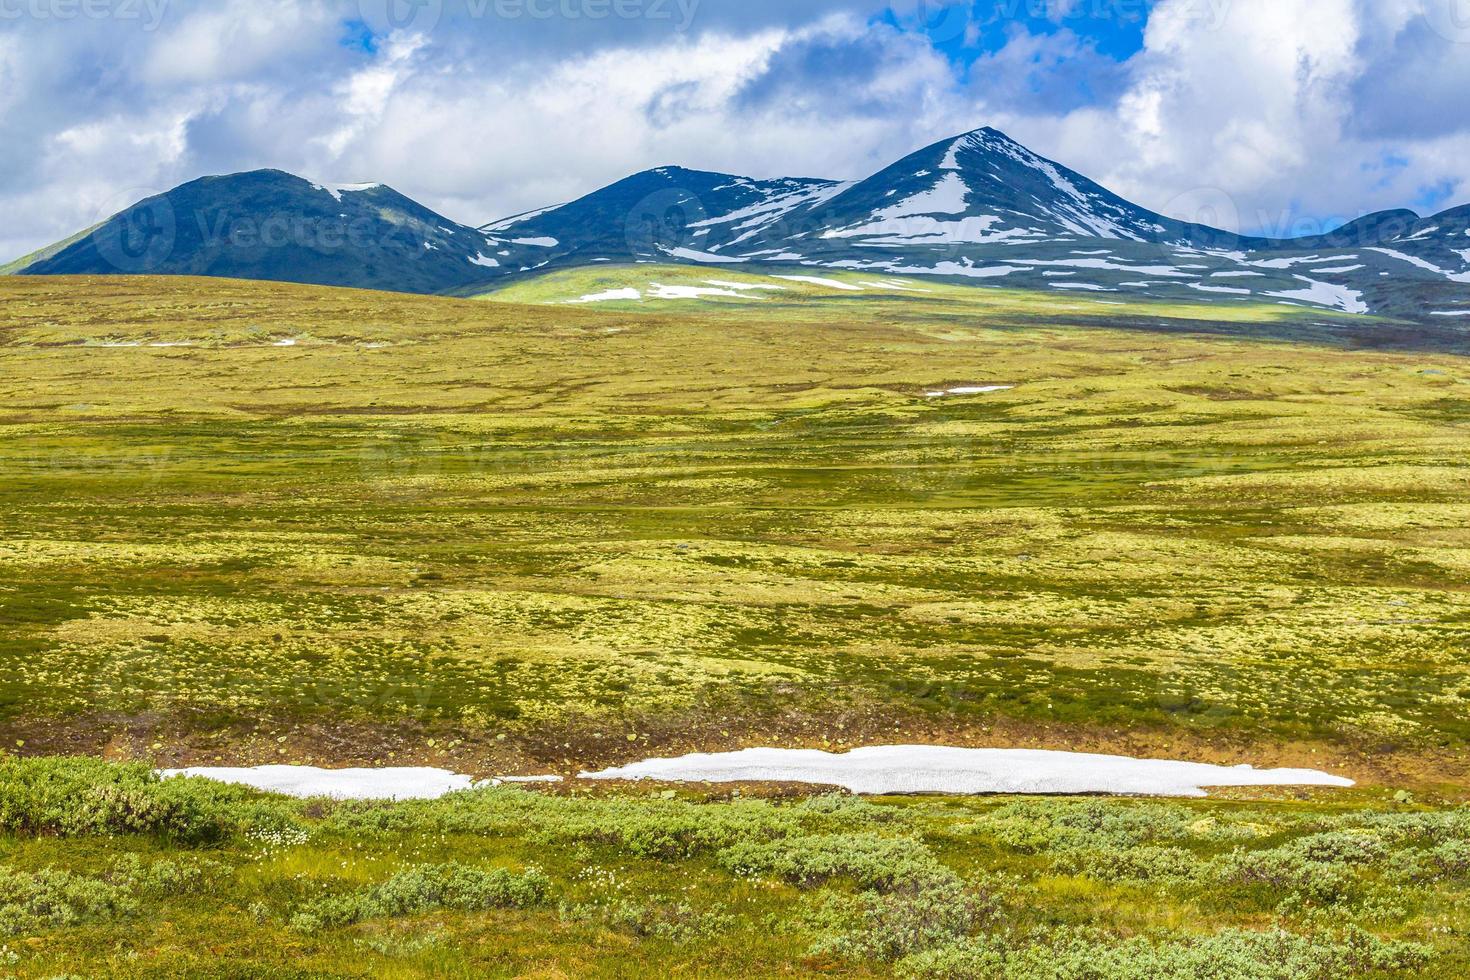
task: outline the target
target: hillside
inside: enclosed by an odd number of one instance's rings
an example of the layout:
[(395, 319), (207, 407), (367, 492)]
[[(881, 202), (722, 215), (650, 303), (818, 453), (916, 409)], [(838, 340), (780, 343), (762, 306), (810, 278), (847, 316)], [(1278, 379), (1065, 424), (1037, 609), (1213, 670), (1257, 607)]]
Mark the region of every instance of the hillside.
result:
[(857, 271), (876, 277), (897, 275), (1061, 295), (1086, 293), (1232, 306), (1263, 303), (1458, 324), (1470, 311), (1470, 206), (1426, 218), (1404, 210), (1371, 214), (1324, 235), (1288, 240), (1253, 238), (1169, 218), (1128, 202), (1083, 175), (1045, 158), (989, 127), (933, 144), (858, 182), (801, 178), (762, 180), (668, 166), (639, 173), (570, 202), (472, 228), (460, 225), (379, 184), (332, 189), (272, 170), (194, 181), (115, 216), (91, 231), (7, 266), (11, 272), (36, 275), (137, 273), (207, 275), (464, 295), (494, 290), (546, 271), (628, 263), (694, 263), (723, 268), (775, 266)]

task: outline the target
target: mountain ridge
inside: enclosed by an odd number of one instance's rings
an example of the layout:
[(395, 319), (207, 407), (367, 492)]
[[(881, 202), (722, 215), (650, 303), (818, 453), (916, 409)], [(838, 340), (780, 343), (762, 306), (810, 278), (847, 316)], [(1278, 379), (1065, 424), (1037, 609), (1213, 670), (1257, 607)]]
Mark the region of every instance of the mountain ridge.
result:
[(1406, 208), (1368, 214), (1326, 234), (1292, 239), (1247, 236), (1162, 215), (1128, 201), (1078, 172), (1035, 153), (996, 129), (985, 127), (922, 147), (861, 181), (802, 178), (758, 179), (670, 165), (638, 172), (574, 200), (472, 227), (455, 222), (383, 184), (322, 185), (276, 169), (200, 178), (127, 208), (91, 229), (7, 266), (14, 275), (137, 273), (215, 275), (428, 293), (471, 294), (541, 270), (611, 262), (680, 262), (692, 264), (791, 265), (947, 278), (984, 284), (1231, 302), (1253, 300), (1413, 317), (1457, 315), (1470, 307), (1470, 204), (1424, 218)]

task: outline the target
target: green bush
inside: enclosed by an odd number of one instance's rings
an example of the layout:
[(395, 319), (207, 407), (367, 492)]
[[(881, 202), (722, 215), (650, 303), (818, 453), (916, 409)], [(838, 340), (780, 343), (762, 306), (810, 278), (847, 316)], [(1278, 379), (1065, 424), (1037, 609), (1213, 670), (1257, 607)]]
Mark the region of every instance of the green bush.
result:
[(91, 921), (108, 920), (134, 914), (138, 908), (127, 887), (62, 871), (47, 870), (31, 873), (0, 867), (0, 935), (11, 936), (52, 928), (68, 927)]
[(211, 843), (223, 837), (237, 822), (253, 812), (281, 807), (268, 801), (253, 800), (251, 791), (202, 779), (161, 779), (145, 764), (111, 764), (91, 759), (0, 759), (0, 832), (81, 836), (154, 835), (187, 844)]
[(500, 869), (486, 871), (458, 864), (444, 864), (417, 867), (398, 874), (374, 888), (313, 902), (291, 919), (291, 926), (304, 933), (345, 926), (371, 919), (399, 917), (437, 910), (478, 911), (500, 908), (528, 909), (544, 904), (550, 888), (550, 880), (539, 869), (531, 869), (519, 875)]
[(891, 962), (918, 952), (958, 942), (978, 930), (991, 925), (999, 916), (1001, 905), (995, 886), (966, 888), (954, 881), (922, 888), (889, 893), (866, 892), (855, 896), (833, 896), (821, 907), (813, 924), (829, 933), (812, 950), (814, 955), (831, 954), (853, 959)]
[(1186, 850), (1169, 847), (1145, 846), (1111, 852), (1089, 851), (1066, 851), (1053, 862), (1054, 869), (1067, 874), (1082, 875), (1099, 881), (1118, 882), (1143, 882), (1184, 883), (1199, 880), (1207, 866)]
[(802, 888), (813, 888), (837, 878), (852, 879), (860, 889), (882, 891), (915, 890), (957, 882), (955, 874), (940, 863), (921, 841), (903, 838), (890, 838), (864, 834), (833, 834), (797, 837), (765, 842), (745, 842), (723, 850), (718, 856), (719, 863), (733, 873), (745, 875), (771, 875)]
[(568, 921), (597, 922), (607, 927), (642, 938), (651, 937), (678, 943), (686, 943), (707, 938), (735, 927), (734, 918), (720, 911), (701, 911), (686, 903), (665, 904), (644, 902), (623, 898), (604, 903), (564, 904), (560, 910), (561, 917)]
[(1003, 805), (973, 824), (970, 829), (990, 834), (1001, 844), (1022, 853), (1037, 853), (1069, 849), (1107, 851), (1118, 851), (1161, 842), (1192, 838), (1189, 814), (1165, 804), (1141, 804), (1128, 801), (1094, 801), (1034, 800)]
[(848, 808), (781, 808), (757, 800), (705, 806), (676, 800), (605, 799), (599, 800), (571, 799), (508, 788), (454, 794), (441, 800), (386, 807), (361, 804), (344, 807), (330, 819), (331, 827), (344, 831), (431, 831), (488, 835), (526, 835), (539, 842), (554, 845), (583, 843), (613, 847), (639, 857), (674, 860), (711, 852), (748, 840), (767, 840), (800, 832), (805, 823), (851, 820)]
[(1250, 888), (1257, 887), (1285, 895), (1296, 895), (1323, 904), (1337, 903), (1348, 895), (1357, 879), (1349, 867), (1342, 864), (1313, 862), (1290, 846), (1262, 851), (1236, 851), (1220, 859), (1215, 865), (1214, 873), (1219, 883)]
[(916, 980), (1334, 980), (1371, 974), (1420, 970), (1430, 962), (1430, 951), (1416, 945), (1385, 942), (1359, 930), (1319, 936), (1301, 936), (1282, 931), (1254, 932), (1231, 930), (1209, 936), (1180, 939), (1135, 938), (1121, 941), (1093, 931), (1063, 931), (1026, 940), (1007, 936), (985, 936), (908, 957), (899, 963), (898, 975)]

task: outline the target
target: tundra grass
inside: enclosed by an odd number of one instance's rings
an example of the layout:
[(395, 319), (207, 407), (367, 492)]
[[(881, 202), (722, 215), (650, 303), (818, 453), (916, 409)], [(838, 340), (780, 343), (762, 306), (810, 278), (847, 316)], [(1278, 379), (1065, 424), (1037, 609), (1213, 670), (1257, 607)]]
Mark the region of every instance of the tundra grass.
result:
[(195, 780), (160, 783), (144, 767), (57, 760), (0, 761), (0, 977), (659, 977), (890, 976), (979, 980), (1277, 980), (1464, 976), (1470, 968), (1466, 896), (1470, 883), (1470, 815), (1362, 791), (1318, 799), (1270, 796), (1250, 801), (947, 800), (753, 799), (684, 791), (543, 794), (511, 789), (473, 791), (430, 803), (364, 804), (290, 801)]
[[(4, 279), (0, 299), (0, 737), (22, 753), (81, 749), (194, 761), (439, 759), (449, 744), (475, 748), (458, 766), (576, 766), (668, 749), (895, 741), (924, 732), (1029, 732), (1060, 747), (1283, 744), (1419, 753), (1426, 781), (1458, 781), (1470, 722), (1470, 428), (1470, 363), (1453, 351), (1381, 351), (1256, 336), (1209, 306), (1060, 307), (995, 291), (953, 298), (818, 296), (771, 306), (610, 309), (475, 302), (217, 280)], [(1275, 329), (1334, 329), (1319, 312), (1274, 308)], [(931, 398), (950, 388), (995, 385), (1010, 390)]]

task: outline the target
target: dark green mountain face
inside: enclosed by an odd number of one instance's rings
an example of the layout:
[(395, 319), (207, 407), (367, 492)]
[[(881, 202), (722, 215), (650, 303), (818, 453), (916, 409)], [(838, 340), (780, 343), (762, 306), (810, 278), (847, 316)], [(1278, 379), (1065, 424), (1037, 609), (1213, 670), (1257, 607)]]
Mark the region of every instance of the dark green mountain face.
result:
[(476, 293), (542, 270), (598, 263), (676, 262), (750, 267), (797, 266), (916, 276), (1055, 292), (1113, 293), (1225, 303), (1271, 301), (1357, 313), (1380, 313), (1458, 323), (1470, 309), (1470, 206), (1425, 219), (1402, 209), (1369, 215), (1324, 235), (1284, 240), (1248, 237), (1162, 215), (1132, 204), (1084, 176), (1035, 153), (994, 129), (981, 129), (922, 149), (862, 181), (846, 183), (806, 178), (764, 180), (670, 167), (639, 173), (570, 203), (473, 228), (458, 224), (381, 185), (326, 187), (275, 170), (198, 180), (134, 206), (72, 242), (44, 251), (20, 270), (26, 274), (117, 273), (190, 274), (290, 281), (424, 293)]
[(831, 181), (800, 178), (761, 180), (667, 166), (637, 174), (562, 207), (489, 225), (482, 229), (517, 240), (556, 241), (551, 250), (559, 261), (666, 261), (671, 257), (712, 261), (720, 249), (735, 248), (757, 236), (759, 230), (848, 186)]
[(197, 180), (128, 208), (71, 246), (25, 270), (29, 274), (165, 274), (221, 276), (432, 293), (456, 287), (497, 267), (497, 241), (437, 214), (383, 185), (327, 188), (279, 171), (256, 172)]

